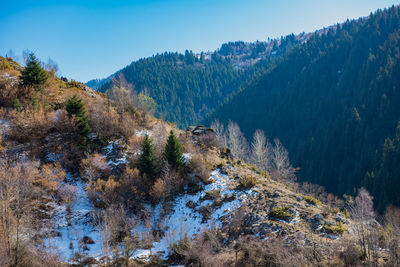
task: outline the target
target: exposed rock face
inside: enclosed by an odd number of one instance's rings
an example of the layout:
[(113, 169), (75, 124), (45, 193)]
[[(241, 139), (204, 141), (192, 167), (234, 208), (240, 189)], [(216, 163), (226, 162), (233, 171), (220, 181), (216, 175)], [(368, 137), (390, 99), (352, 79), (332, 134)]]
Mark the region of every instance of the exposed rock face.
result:
[(319, 214), (315, 214), (312, 219), (311, 221), (313, 230), (319, 230), (322, 226), (322, 216)]
[(191, 133), (193, 135), (200, 135), (211, 134), (209, 133), (215, 134), (215, 132), (214, 130), (210, 128), (206, 128), (206, 127), (202, 125), (197, 125), (199, 126), (191, 126), (187, 127), (187, 132)]

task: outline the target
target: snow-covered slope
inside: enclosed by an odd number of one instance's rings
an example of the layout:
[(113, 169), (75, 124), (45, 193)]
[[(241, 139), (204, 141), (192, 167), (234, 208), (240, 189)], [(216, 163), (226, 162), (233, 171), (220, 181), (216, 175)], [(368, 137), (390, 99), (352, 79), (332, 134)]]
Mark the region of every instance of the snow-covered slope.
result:
[[(135, 258), (147, 258), (151, 253), (155, 253), (166, 259), (169, 252), (170, 245), (181, 239), (186, 235), (191, 238), (199, 234), (204, 230), (222, 226), (221, 218), (228, 216), (244, 202), (250, 196), (255, 194), (252, 189), (241, 191), (235, 189), (231, 178), (227, 175), (223, 174), (218, 169), (211, 172), (210, 179), (213, 182), (207, 185), (200, 191), (193, 195), (185, 194), (178, 197), (172, 202), (174, 206), (171, 212), (167, 214), (164, 218), (160, 218), (161, 204), (153, 208), (149, 207), (152, 214), (153, 225), (158, 225), (160, 230), (166, 232), (159, 242), (153, 242), (153, 248), (149, 249), (139, 249), (135, 254)], [(205, 199), (207, 194), (218, 191), (225, 201), (219, 205), (213, 205), (213, 201)], [(209, 219), (205, 219), (201, 212), (202, 209), (213, 209)], [(141, 225), (132, 231), (140, 232), (151, 230)]]

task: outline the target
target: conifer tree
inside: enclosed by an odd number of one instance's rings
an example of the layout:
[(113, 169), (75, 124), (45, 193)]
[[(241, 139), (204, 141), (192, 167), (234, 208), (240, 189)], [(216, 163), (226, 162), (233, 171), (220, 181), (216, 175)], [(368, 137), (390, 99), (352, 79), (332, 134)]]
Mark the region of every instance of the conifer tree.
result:
[(13, 105), (17, 112), (21, 112), (22, 111), (21, 107), (22, 108), (21, 104), (18, 98), (15, 98), (13, 102)]
[(66, 103), (66, 108), (68, 115), (69, 119), (70, 118), (74, 117), (76, 121), (75, 124), (76, 125), (78, 134), (82, 136), (85, 142), (87, 136), (91, 130), (89, 126), (89, 121), (86, 112), (86, 110), (84, 102), (75, 95), (74, 96), (68, 99)]
[(34, 95), (36, 94), (32, 95), (31, 101), (32, 107), (34, 111), (39, 111), (40, 107), (38, 100), (36, 95)]
[(33, 53), (29, 54), (29, 55), (27, 59), (26, 66), (21, 72), (21, 84), (24, 86), (31, 86), (37, 90), (40, 90), (48, 78), (48, 74), (47, 73), (41, 66), (39, 62)]
[(151, 138), (146, 134), (143, 141), (141, 148), (142, 153), (141, 154), (139, 158), (139, 170), (141, 175), (142, 175), (146, 174), (149, 179), (154, 180), (157, 174), (158, 169), (157, 162), (155, 155), (155, 152), (153, 143)]
[(177, 139), (173, 131), (171, 129), (164, 152), (164, 156), (170, 165), (174, 168), (178, 168), (182, 166), (183, 166), (183, 161), (182, 154), (183, 154), (181, 145)]

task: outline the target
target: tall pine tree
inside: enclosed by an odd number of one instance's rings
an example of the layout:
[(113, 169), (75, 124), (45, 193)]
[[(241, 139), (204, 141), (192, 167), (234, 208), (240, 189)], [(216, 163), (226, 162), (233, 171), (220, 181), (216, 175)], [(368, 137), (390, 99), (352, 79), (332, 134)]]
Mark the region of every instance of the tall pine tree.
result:
[(183, 154), (181, 145), (177, 139), (173, 131), (171, 129), (164, 152), (164, 156), (170, 165), (176, 169), (182, 166), (183, 166), (183, 159), (182, 154)]
[(151, 138), (146, 134), (143, 141), (141, 148), (141, 152), (142, 152), (139, 158), (139, 170), (141, 175), (142, 175), (146, 174), (149, 179), (154, 180), (157, 174), (158, 170), (157, 161), (155, 155), (154, 146)]
[(30, 53), (27, 59), (26, 66), (21, 72), (21, 85), (24, 86), (31, 86), (37, 90), (40, 90), (47, 80), (48, 79), (48, 75), (46, 71), (42, 68), (39, 62), (33, 53)]

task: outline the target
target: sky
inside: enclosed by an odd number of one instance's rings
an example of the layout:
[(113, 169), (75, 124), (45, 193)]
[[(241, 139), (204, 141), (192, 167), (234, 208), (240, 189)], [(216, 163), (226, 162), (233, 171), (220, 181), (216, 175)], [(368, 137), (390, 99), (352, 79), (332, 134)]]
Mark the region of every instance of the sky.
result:
[(248, 41), (265, 40), (269, 37), (276, 38), (292, 33), (310, 32), (343, 21), (368, 15), (379, 8), (389, 7), (395, 4), (400, 4), (400, 0), (241, 0), (89, 0), (81, 1), (71, 0), (43, 1), (39, 0), (21, 1), (16, 0), (10, 1), (0, 0), (0, 55), (5, 56), (10, 50), (21, 59), (23, 50), (30, 50), (43, 61), (47, 61), (49, 57), (59, 65), (60, 75), (84, 82), (96, 78), (105, 78), (133, 61), (167, 51), (172, 52), (183, 52), (187, 49), (196, 52), (217, 50), (223, 43), (230, 41)]

